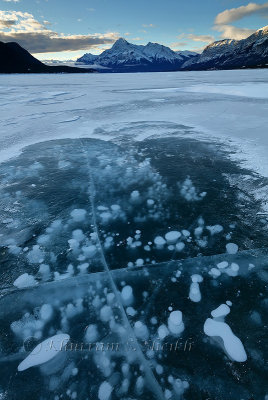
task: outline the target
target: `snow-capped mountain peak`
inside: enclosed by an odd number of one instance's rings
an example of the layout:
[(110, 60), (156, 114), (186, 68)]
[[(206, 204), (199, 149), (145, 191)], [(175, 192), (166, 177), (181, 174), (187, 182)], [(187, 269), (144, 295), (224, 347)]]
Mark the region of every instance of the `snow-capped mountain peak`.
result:
[(193, 59), (191, 59), (183, 64), (182, 69), (192, 70), (217, 69), (229, 69), (251, 67), (265, 67), (268, 63), (268, 26), (265, 26), (244, 39), (240, 40), (228, 39), (224, 39), (210, 44), (204, 49), (203, 53)]
[(137, 71), (152, 70), (162, 71), (167, 70), (178, 70), (181, 64), (193, 56), (193, 54), (189, 54), (177, 53), (166, 46), (156, 43), (149, 42), (147, 45), (138, 45), (130, 43), (124, 38), (119, 38), (110, 49), (106, 50), (98, 56), (94, 56), (89, 53), (78, 59), (77, 61), (87, 64), (92, 64), (92, 63), (115, 70), (121, 69)]
[(120, 38), (115, 42), (110, 50), (117, 50), (124, 49), (130, 45), (130, 44), (127, 40), (123, 38)]

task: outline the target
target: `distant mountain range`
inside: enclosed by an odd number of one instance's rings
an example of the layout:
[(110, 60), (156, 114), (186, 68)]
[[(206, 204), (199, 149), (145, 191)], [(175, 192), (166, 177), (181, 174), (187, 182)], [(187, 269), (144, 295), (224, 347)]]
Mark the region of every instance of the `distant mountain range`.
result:
[(84, 69), (75, 67), (63, 66), (48, 66), (44, 64), (31, 55), (28, 51), (23, 48), (18, 44), (14, 42), (6, 43), (0, 42), (0, 73), (71, 73), (96, 72), (90, 68)]
[(77, 60), (77, 64), (90, 65), (100, 71), (105, 72), (133, 72), (156, 71), (193, 70), (227, 69), (268, 67), (268, 25), (245, 39), (241, 40), (235, 40), (227, 39), (215, 42), (207, 46), (201, 54), (187, 51), (176, 52), (165, 46), (155, 43), (149, 43), (145, 46), (132, 44), (121, 38), (116, 41), (111, 49), (105, 51), (99, 55), (95, 55), (88, 53)]
[(261, 67), (268, 67), (268, 26), (260, 29), (247, 38), (242, 40), (230, 40), (228, 39), (214, 42), (206, 47), (201, 55), (187, 61), (182, 65), (181, 70), (197, 70), (220, 69), (254, 68)]
[(0, 42), (0, 73), (75, 73), (102, 72), (142, 72), (165, 71), (176, 71), (180, 70), (185, 71), (227, 69), (250, 68), (264, 68), (268, 67), (268, 26), (258, 30), (246, 39), (238, 40), (227, 39), (214, 42), (207, 46), (201, 54), (189, 51), (173, 51), (168, 47), (155, 43), (149, 43), (145, 46), (132, 44), (121, 38), (117, 40), (111, 48), (98, 55), (87, 53), (76, 61), (75, 67), (64, 65), (46, 65), (32, 56), (28, 51), (24, 49), (18, 44), (13, 42), (7, 43)]
[(132, 44), (120, 37), (114, 44), (111, 49), (106, 50), (98, 56), (88, 53), (77, 60), (77, 62), (89, 65), (94, 65), (94, 68), (103, 72), (128, 72), (161, 71), (175, 71), (180, 69), (185, 62), (193, 58), (197, 57), (197, 53), (187, 51), (185, 52), (176, 52), (165, 46), (155, 43), (149, 43), (145, 46)]

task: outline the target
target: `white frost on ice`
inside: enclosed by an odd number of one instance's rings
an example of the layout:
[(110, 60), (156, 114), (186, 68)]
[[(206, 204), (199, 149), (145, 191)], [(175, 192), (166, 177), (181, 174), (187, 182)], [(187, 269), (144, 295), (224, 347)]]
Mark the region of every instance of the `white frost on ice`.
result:
[(194, 302), (200, 302), (202, 297), (201, 294), (199, 285), (203, 280), (202, 276), (198, 274), (195, 274), (191, 276), (192, 282), (190, 286), (190, 290), (189, 295), (190, 300)]
[(185, 247), (185, 243), (181, 242), (180, 242), (176, 244), (176, 250), (179, 252), (183, 251), (183, 250)]
[(169, 331), (166, 325), (165, 324), (161, 324), (163, 325), (160, 325), (157, 331), (159, 339), (162, 340), (169, 335)]
[(179, 336), (183, 331), (184, 329), (184, 324), (182, 320), (182, 312), (178, 310), (176, 311), (172, 311), (169, 316), (168, 319), (168, 328), (171, 333), (175, 336)]
[(100, 311), (100, 318), (103, 322), (107, 322), (111, 319), (113, 314), (112, 311), (111, 307), (106, 305), (102, 307)]
[(126, 310), (127, 315), (131, 316), (129, 317), (134, 317), (136, 314), (137, 313), (133, 307), (127, 307)]
[(136, 190), (132, 192), (130, 196), (130, 201), (134, 204), (140, 203), (141, 200), (139, 191), (137, 190)]
[(18, 288), (24, 288), (31, 287), (37, 285), (37, 282), (33, 276), (28, 274), (29, 273), (25, 273), (21, 275), (14, 281), (13, 285), (17, 287)]
[(147, 340), (149, 336), (149, 332), (147, 326), (143, 323), (140, 321), (136, 321), (134, 325), (134, 331), (137, 338), (143, 340)]
[(40, 249), (39, 245), (34, 245), (31, 251), (27, 254), (27, 258), (29, 262), (29, 263), (34, 264), (42, 263), (44, 260), (44, 252)]
[(186, 381), (182, 381), (182, 380), (178, 378), (173, 380), (173, 388), (177, 396), (179, 396), (180, 399), (181, 397), (185, 391), (186, 390), (189, 388), (189, 383)]
[(217, 264), (217, 266), (218, 269), (223, 269), (227, 268), (229, 264), (228, 263), (227, 261), (223, 261)]
[(40, 310), (40, 317), (42, 320), (47, 322), (48, 321), (53, 317), (53, 307), (49, 304), (43, 304)]
[(205, 192), (198, 194), (194, 185), (192, 181), (188, 176), (183, 183), (183, 184), (178, 186), (180, 186), (180, 193), (182, 197), (186, 200), (190, 202), (196, 201), (200, 201), (201, 200), (205, 197), (207, 193)]
[(236, 244), (232, 243), (229, 243), (226, 245), (226, 249), (229, 254), (236, 254), (238, 251), (238, 246)]
[(39, 268), (38, 273), (41, 275), (43, 280), (45, 281), (49, 279), (51, 275), (50, 268), (50, 266), (46, 264), (41, 264)]
[(221, 225), (217, 224), (216, 225), (210, 226), (206, 226), (206, 229), (210, 231), (210, 233), (212, 236), (219, 233), (223, 231), (223, 227)]
[(85, 337), (86, 342), (91, 343), (96, 342), (98, 338), (98, 330), (96, 325), (94, 324), (90, 324), (87, 328), (86, 330)]
[(75, 209), (71, 212), (71, 216), (72, 218), (75, 222), (79, 222), (84, 221), (84, 220), (86, 216), (86, 210), (82, 209)]
[(166, 240), (161, 236), (156, 236), (154, 240), (154, 242), (156, 246), (158, 249), (162, 249), (166, 243)]
[(121, 296), (123, 303), (125, 306), (129, 306), (133, 304), (134, 299), (132, 287), (128, 285), (127, 285), (125, 286), (124, 286), (121, 292)]
[(209, 272), (209, 273), (214, 279), (218, 278), (221, 274), (221, 271), (218, 269), (213, 267)]
[(185, 238), (186, 238), (190, 237), (191, 233), (187, 230), (186, 229), (182, 230), (182, 233)]
[(225, 350), (231, 359), (238, 362), (244, 362), (248, 359), (243, 345), (240, 339), (236, 336), (234, 334), (228, 324), (224, 322), (214, 320), (214, 319), (209, 318), (205, 321), (204, 328), (204, 333), (209, 336), (214, 337), (220, 337), (223, 341), (223, 343)]
[(181, 233), (177, 231), (171, 231), (165, 234), (165, 238), (168, 244), (175, 244), (181, 236)]
[(155, 202), (153, 199), (148, 199), (147, 202), (147, 206), (151, 208), (152, 207), (154, 206)]
[(215, 318), (224, 317), (230, 313), (230, 309), (228, 305), (226, 304), (221, 304), (221, 305), (211, 312), (212, 317)]
[(103, 382), (102, 382), (99, 388), (98, 393), (98, 399), (101, 400), (109, 400), (111, 396), (113, 389), (109, 382), (105, 381)]
[(47, 339), (35, 347), (32, 352), (28, 356), (28, 357), (19, 364), (18, 369), (19, 372), (23, 371), (31, 367), (41, 365), (45, 363), (55, 357), (68, 342), (71, 337), (67, 334), (59, 334)]
[(226, 304), (222, 304), (211, 312), (213, 319), (209, 318), (205, 321), (204, 328), (204, 333), (211, 337), (219, 337), (222, 339), (224, 348), (228, 356), (233, 360), (239, 362), (244, 362), (248, 359), (243, 345), (241, 341), (232, 331), (229, 325), (224, 322), (224, 317), (230, 313), (230, 307)]
[(144, 260), (140, 258), (136, 260), (136, 264), (138, 267), (142, 267), (144, 264)]

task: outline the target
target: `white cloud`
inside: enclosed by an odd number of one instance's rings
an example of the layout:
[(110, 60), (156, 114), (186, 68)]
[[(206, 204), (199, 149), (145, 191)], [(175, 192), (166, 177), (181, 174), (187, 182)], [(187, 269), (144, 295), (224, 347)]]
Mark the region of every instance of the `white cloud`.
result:
[(188, 39), (197, 42), (210, 43), (214, 41), (214, 36), (210, 35), (199, 35), (191, 33), (190, 34), (182, 33), (176, 37), (178, 38), (176, 39)]
[(214, 41), (214, 37), (211, 35), (202, 35), (188, 34), (187, 37), (188, 38), (194, 41), (199, 42), (209, 43)]
[(218, 31), (221, 32), (221, 38), (226, 39), (232, 39), (239, 40), (247, 38), (249, 36), (255, 32), (255, 30), (244, 28), (238, 28), (232, 25), (218, 25), (213, 27), (213, 29)]
[(5, 2), (12, 2), (17, 3), (21, 0), (2, 0)]
[(221, 38), (226, 39), (224, 38), (240, 40), (245, 39), (256, 31), (251, 29), (245, 28), (239, 28), (229, 24), (245, 17), (255, 14), (259, 14), (265, 17), (268, 17), (268, 2), (262, 4), (250, 3), (245, 6), (241, 6), (237, 8), (228, 9), (218, 14), (215, 19), (213, 29), (221, 33)]
[(36, 20), (32, 14), (15, 11), (0, 11), (0, 41), (6, 42), (13, 41), (18, 42), (23, 47), (32, 53), (46, 53), (83, 50), (88, 50), (97, 46), (107, 44), (112, 44), (119, 36), (117, 32), (98, 33), (86, 35), (65, 35), (61, 33), (55, 32), (47, 28), (49, 21), (45, 21), (42, 23)]
[(170, 48), (175, 51), (176, 50), (181, 50), (181, 47), (185, 47), (187, 46), (187, 42), (174, 42), (170, 44)]
[(268, 13), (268, 2), (267, 2), (263, 4), (249, 3), (248, 5), (239, 7), (238, 8), (228, 9), (218, 14), (215, 19), (215, 25), (226, 25), (232, 22), (242, 19), (242, 18), (256, 13), (260, 13), (266, 15), (267, 17)]
[(16, 25), (16, 21), (15, 21), (11, 19), (6, 19), (4, 20), (0, 20), (0, 29), (4, 29), (12, 27), (15, 23)]

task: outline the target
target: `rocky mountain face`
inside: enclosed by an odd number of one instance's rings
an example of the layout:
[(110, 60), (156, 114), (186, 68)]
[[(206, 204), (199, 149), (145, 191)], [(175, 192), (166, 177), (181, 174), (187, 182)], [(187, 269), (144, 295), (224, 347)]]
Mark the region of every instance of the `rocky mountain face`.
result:
[(268, 66), (268, 26), (264, 27), (265, 28), (260, 29), (247, 38), (242, 40), (235, 40), (227, 39), (215, 42), (207, 46), (201, 55), (185, 62), (180, 69), (185, 70), (197, 70), (220, 69), (254, 68)]
[(111, 49), (106, 50), (98, 56), (88, 53), (77, 60), (77, 62), (92, 65), (97, 68), (103, 68), (110, 72), (129, 72), (158, 71), (168, 71), (177, 70), (188, 60), (198, 55), (192, 52), (176, 52), (165, 46), (155, 43), (150, 42), (145, 46), (132, 44), (120, 37), (114, 44)]

